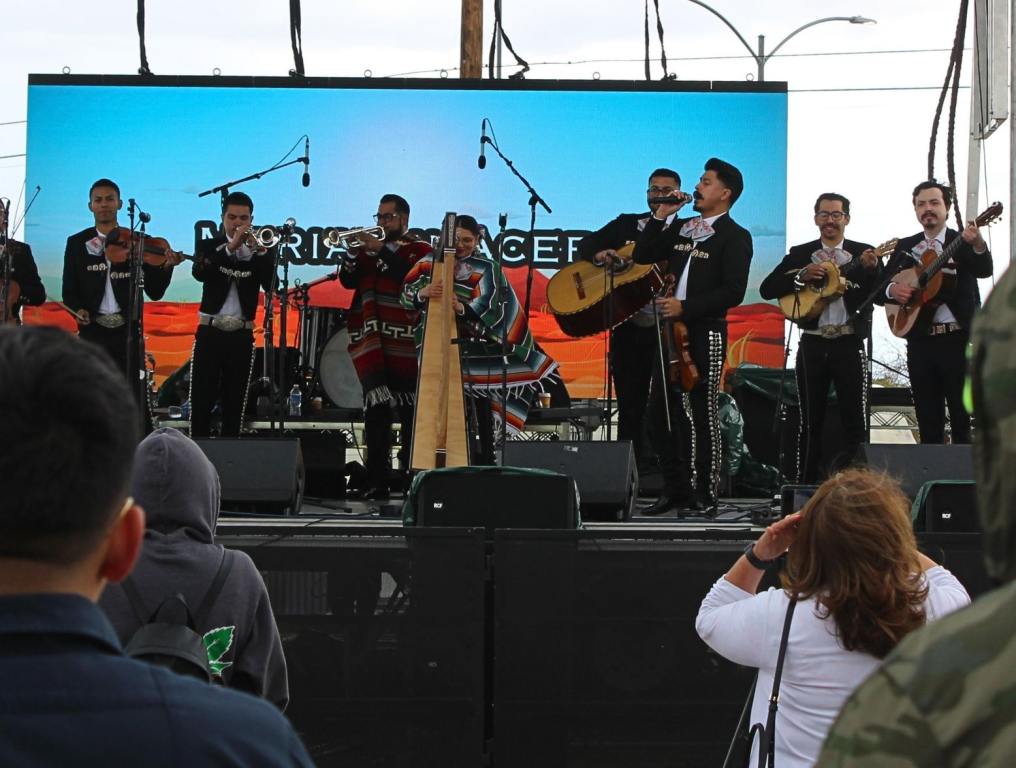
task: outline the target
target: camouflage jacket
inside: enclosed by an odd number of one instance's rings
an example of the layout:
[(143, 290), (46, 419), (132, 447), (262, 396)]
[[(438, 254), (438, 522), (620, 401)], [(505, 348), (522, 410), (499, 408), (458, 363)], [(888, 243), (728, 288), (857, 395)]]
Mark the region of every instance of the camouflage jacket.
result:
[(917, 766), (974, 766), (991, 768), (1016, 765), (1016, 471), (1016, 324), (1016, 269), (1010, 268), (994, 289), (973, 327), (972, 390), (977, 429), (975, 440), (975, 468), (988, 574), (1005, 585), (977, 599), (971, 606), (908, 636), (848, 701), (829, 734), (817, 766), (877, 766), (881, 768), (913, 768)]

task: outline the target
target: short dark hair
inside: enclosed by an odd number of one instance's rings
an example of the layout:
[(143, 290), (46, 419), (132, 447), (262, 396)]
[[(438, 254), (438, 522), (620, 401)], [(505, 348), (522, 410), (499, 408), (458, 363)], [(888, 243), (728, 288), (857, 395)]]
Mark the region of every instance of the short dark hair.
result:
[(127, 495), (139, 429), (139, 414), (123, 373), (103, 349), (55, 327), (0, 327), (0, 414), (0, 475), (8, 480), (0, 499), (0, 556), (67, 565), (81, 561), (97, 547)]
[(944, 205), (948, 207), (952, 205), (953, 195), (951, 188), (933, 179), (922, 182), (915, 187), (912, 193), (912, 204), (916, 204), (916, 198), (922, 191), (935, 188), (941, 191), (943, 198)]
[(850, 214), (850, 203), (849, 199), (839, 193), (826, 192), (820, 194), (816, 200), (814, 206), (814, 213), (819, 214), (820, 203), (824, 200), (841, 202), (843, 211), (848, 217)]
[(478, 239), (482, 237), (481, 232), (481, 227), (477, 221), (472, 215), (462, 214), (456, 217), (455, 226), (458, 228), (466, 229), (475, 235)]
[(715, 172), (718, 179), (731, 191), (730, 206), (732, 206), (742, 194), (744, 186), (743, 177), (738, 168), (727, 162), (714, 157), (709, 159), (705, 165), (705, 171), (711, 171)]
[(650, 180), (655, 177), (668, 177), (673, 178), (677, 181), (677, 185), (681, 187), (681, 177), (677, 172), (667, 168), (656, 168), (649, 176)]
[(254, 207), (253, 199), (244, 192), (235, 191), (228, 194), (223, 202), (222, 208), (222, 212), (225, 213), (227, 207), (231, 205), (243, 206), (248, 207), (252, 216)]
[(95, 189), (101, 187), (106, 187), (114, 189), (119, 199), (121, 194), (119, 186), (114, 182), (107, 178), (100, 178), (91, 185), (89, 192), (89, 199), (90, 199)]
[(393, 203), (395, 207), (396, 213), (408, 216), (410, 215), (410, 207), (408, 202), (402, 197), (396, 194), (385, 194), (380, 199), (379, 204)]

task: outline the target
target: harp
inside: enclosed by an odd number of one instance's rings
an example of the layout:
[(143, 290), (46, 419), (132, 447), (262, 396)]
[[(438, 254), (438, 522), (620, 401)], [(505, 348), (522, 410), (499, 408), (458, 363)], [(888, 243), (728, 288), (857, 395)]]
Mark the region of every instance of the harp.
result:
[(424, 327), (419, 366), (410, 465), (413, 470), (422, 470), (469, 465), (467, 428), (460, 355), (457, 344), (457, 324), (452, 306), (455, 266), (455, 213), (445, 213), (439, 246), (435, 251), (431, 277), (432, 283), (446, 286), (440, 298), (429, 300), (423, 321)]

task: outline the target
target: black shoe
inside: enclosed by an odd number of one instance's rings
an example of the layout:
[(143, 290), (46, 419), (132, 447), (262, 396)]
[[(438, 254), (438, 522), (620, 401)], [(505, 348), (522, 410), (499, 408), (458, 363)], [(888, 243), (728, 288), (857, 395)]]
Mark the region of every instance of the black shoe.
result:
[(347, 497), (356, 500), (385, 500), (389, 498), (389, 492), (386, 488), (378, 486), (373, 486), (368, 488), (349, 493)]
[(647, 515), (651, 517), (677, 511), (684, 508), (684, 499), (680, 499), (675, 496), (670, 496), (663, 494), (652, 504), (640, 510), (639, 514)]

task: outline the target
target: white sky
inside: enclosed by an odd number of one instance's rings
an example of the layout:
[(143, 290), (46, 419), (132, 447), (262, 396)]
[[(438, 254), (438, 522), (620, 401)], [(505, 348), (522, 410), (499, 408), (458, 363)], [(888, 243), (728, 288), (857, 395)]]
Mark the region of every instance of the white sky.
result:
[[(806, 30), (789, 42), (767, 65), (766, 78), (789, 83), (788, 245), (815, 237), (810, 207), (819, 192), (836, 190), (852, 199), (852, 219), (847, 236), (875, 243), (918, 231), (908, 193), (926, 174), (930, 127), (955, 30), (959, 0), (836, 0), (828, 3), (800, 0), (709, 0), (754, 47), (763, 33), (768, 51), (794, 29), (818, 17), (859, 15), (877, 19), (877, 24), (826, 23)], [(460, 0), (388, 0), (384, 2), (302, 0), (303, 46), (307, 75), (358, 77), (369, 68), (375, 77), (426, 71), (420, 76), (434, 76), (443, 68), (457, 76), (460, 21)], [(28, 73), (59, 73), (65, 65), (75, 74), (135, 74), (139, 64), (135, 0), (0, 0), (0, 124), (25, 120)], [(287, 0), (148, 0), (146, 16), (148, 60), (154, 74), (210, 74), (217, 66), (224, 75), (285, 75), (292, 66)], [(644, 0), (585, 3), (548, 0), (503, 0), (504, 27), (519, 53), (533, 65), (529, 79), (644, 79)], [(660, 0), (669, 70), (683, 80), (743, 80), (756, 66), (734, 34), (710, 12), (685, 0)], [(1008, 206), (1008, 124), (986, 142), (980, 209), (996, 198)], [(964, 88), (959, 98), (956, 158), (958, 186), (965, 195), (969, 91)], [(659, 146), (646, 147), (646, 165), (697, 166), (704, 158), (681, 158), (679, 147), (668, 147), (664, 125)], [(24, 178), (24, 157), (0, 159), (0, 194), (16, 200)], [(0, 156), (25, 152), (25, 124), (0, 125)], [(1008, 218), (989, 231), (998, 276), (1008, 264)], [(891, 361), (902, 348), (876, 312), (876, 357)], [(649, 4), (653, 78), (662, 77), (654, 12)], [(642, 198), (642, 190), (618, 193), (617, 211), (628, 210)], [(484, 0), (484, 61), (493, 19), (493, 0)], [(936, 177), (946, 178), (944, 129), (940, 135)], [(237, 117), (257, 119), (261, 104), (237, 104)], [(92, 116), (97, 129), (116, 116), (116, 104)], [(966, 51), (961, 82), (969, 86), (971, 50)], [(503, 63), (513, 59), (505, 48)]]

